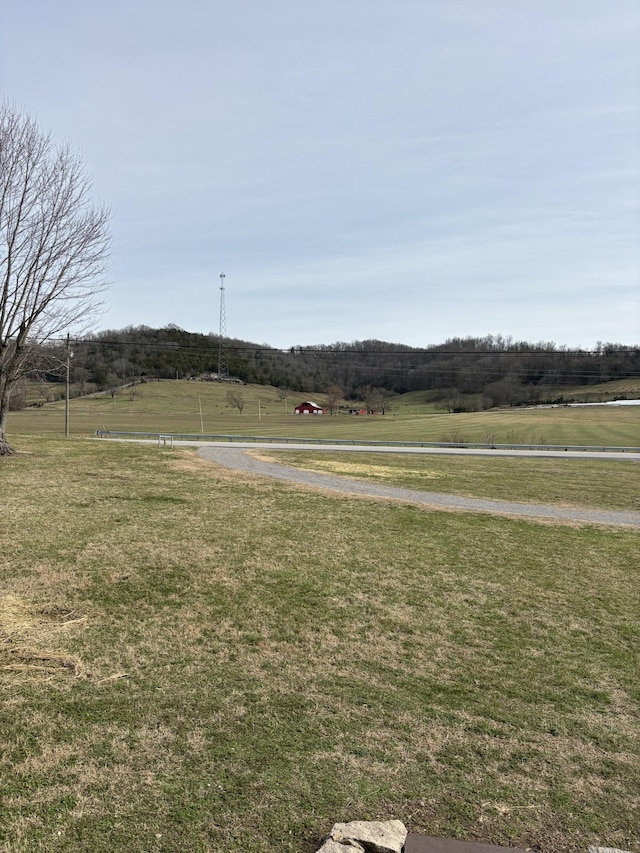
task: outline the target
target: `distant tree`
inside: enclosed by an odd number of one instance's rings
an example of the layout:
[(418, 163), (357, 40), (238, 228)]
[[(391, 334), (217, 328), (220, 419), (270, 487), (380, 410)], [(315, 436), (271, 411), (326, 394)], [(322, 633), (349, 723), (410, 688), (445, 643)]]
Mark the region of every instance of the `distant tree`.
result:
[(397, 396), (397, 392), (387, 389), (380, 389), (382, 394), (381, 409), (383, 416), (393, 409), (393, 398)]
[(4, 103), (0, 107), (0, 455), (11, 455), (15, 452), (6, 439), (6, 419), (12, 390), (30, 367), (30, 359), (39, 346), (80, 323), (86, 325), (97, 307), (97, 297), (104, 286), (104, 269), (109, 240), (107, 227), (109, 214), (105, 208), (94, 206), (90, 199), (91, 186), (81, 161), (67, 145), (55, 147), (50, 135), (46, 134), (24, 113)]
[(78, 392), (79, 396), (83, 396), (86, 392), (86, 384), (89, 378), (89, 371), (81, 367), (75, 367), (71, 375), (72, 382), (76, 383), (78, 387)]
[(8, 405), (10, 410), (16, 411), (25, 408), (27, 405), (27, 384), (26, 377), (22, 376), (13, 384), (8, 397)]
[(291, 393), (290, 389), (286, 387), (278, 387), (277, 390), (277, 399), (283, 402), (285, 413), (287, 408), (287, 400)]
[(464, 411), (464, 401), (458, 389), (456, 388), (450, 388), (447, 397), (446, 405), (448, 413), (456, 413)]
[(115, 399), (118, 390), (121, 386), (121, 381), (119, 377), (114, 373), (110, 373), (107, 377), (107, 383), (108, 389), (112, 399)]
[(388, 410), (390, 405), (390, 399), (396, 394), (393, 392), (381, 387), (375, 387), (368, 385), (357, 388), (357, 393), (369, 413), (375, 413), (379, 412), (384, 415)]
[(333, 415), (337, 413), (340, 400), (344, 398), (344, 391), (336, 384), (331, 384), (326, 388), (327, 405), (330, 414)]
[(237, 389), (229, 389), (226, 396), (227, 403), (234, 408), (238, 409), (239, 413), (242, 414), (245, 403), (244, 397), (241, 391)]

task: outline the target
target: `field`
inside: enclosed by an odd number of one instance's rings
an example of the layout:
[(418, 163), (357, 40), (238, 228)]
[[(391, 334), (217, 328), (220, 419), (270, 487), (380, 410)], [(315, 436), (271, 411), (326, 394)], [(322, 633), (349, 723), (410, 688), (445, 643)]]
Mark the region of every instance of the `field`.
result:
[(259, 451), (252, 452), (265, 460), (290, 466), (411, 489), (479, 498), (607, 509), (640, 511), (640, 454), (631, 462), (615, 460), (564, 459), (560, 453), (557, 458), (495, 458), (490, 460), (477, 456), (450, 456), (359, 453), (319, 451)]
[[(220, 851), (314, 853), (334, 820), (401, 818), (413, 832), (521, 846), (542, 853), (584, 853), (591, 843), (639, 851), (640, 742), (638, 533), (626, 529), (537, 523), (340, 497), (223, 471), (187, 450), (80, 440), (98, 427), (118, 428), (199, 431), (201, 406), (206, 429), (236, 423), (235, 433), (312, 431), (329, 435), (347, 430), (365, 437), (436, 433), (453, 420), (457, 430), (478, 435), (492, 428), (576, 443), (638, 444), (638, 414), (631, 410), (558, 410), (452, 415), (302, 419), (277, 413), (275, 398), (261, 415), (214, 410), (225, 403), (201, 393), (196, 407), (190, 383), (170, 383), (185, 399), (169, 395), (158, 403), (145, 385), (143, 397), (71, 401), (72, 439), (61, 438), (62, 410), (51, 407), (10, 415), (10, 437), (21, 455), (0, 461), (4, 517), (0, 535), (0, 741), (0, 849), (12, 853), (31, 851)], [(515, 498), (637, 509), (636, 463), (599, 463), (535, 460), (488, 460), (370, 461), (344, 457), (342, 473), (475, 494), (502, 489)]]
[[(540, 390), (545, 399), (558, 399), (571, 400), (577, 402), (603, 402), (619, 399), (640, 399), (640, 378), (628, 378), (609, 382), (586, 386), (568, 386), (546, 387)], [(401, 414), (413, 413), (417, 414), (434, 413), (447, 409), (447, 399), (441, 399), (442, 392), (432, 391), (416, 391), (402, 395), (394, 400), (394, 406), (396, 413)], [(451, 394), (452, 398), (458, 397), (468, 406), (473, 401), (474, 396)]]
[[(179, 381), (149, 383), (121, 390), (114, 398), (107, 394), (70, 400), (69, 409), (70, 434), (77, 436), (93, 435), (97, 429), (192, 433), (415, 441), (464, 441), (487, 442), (635, 446), (640, 444), (640, 406), (538, 409), (512, 409), (460, 414), (412, 412), (402, 405), (403, 397), (395, 404), (396, 413), (373, 416), (297, 416), (293, 414), (294, 405), (305, 397), (299, 393), (281, 401), (275, 389), (263, 386), (240, 386), (246, 405), (241, 415), (226, 402), (227, 387), (212, 383)], [(9, 414), (9, 432), (18, 435), (64, 435), (64, 402), (58, 402)], [(318, 403), (323, 404), (322, 395), (315, 395)]]

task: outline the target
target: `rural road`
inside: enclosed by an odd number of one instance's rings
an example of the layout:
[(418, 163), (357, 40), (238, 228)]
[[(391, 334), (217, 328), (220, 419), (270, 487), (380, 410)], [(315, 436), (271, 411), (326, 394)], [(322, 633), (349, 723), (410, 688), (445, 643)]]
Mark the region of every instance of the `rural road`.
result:
[[(551, 521), (623, 526), (640, 528), (640, 512), (604, 510), (573, 507), (554, 506), (465, 497), (447, 494), (426, 492), (365, 482), (354, 479), (291, 468), (275, 463), (258, 460), (251, 455), (250, 450), (311, 450), (318, 453), (319, 448), (292, 444), (231, 444), (219, 442), (200, 446), (199, 455), (205, 459), (229, 469), (277, 479), (296, 484), (360, 496), (390, 499), (437, 509), (467, 511)], [(558, 456), (558, 451), (536, 451), (458, 450), (461, 455)], [(561, 452), (561, 458), (623, 458), (639, 464), (640, 460), (637, 454), (579, 452)], [(400, 452), (399, 448), (385, 448), (358, 447), (351, 445), (336, 445), (331, 447), (323, 446), (322, 451), (375, 452)], [(401, 452), (435, 452), (422, 448), (405, 448)], [(453, 450), (441, 451), (451, 454)]]

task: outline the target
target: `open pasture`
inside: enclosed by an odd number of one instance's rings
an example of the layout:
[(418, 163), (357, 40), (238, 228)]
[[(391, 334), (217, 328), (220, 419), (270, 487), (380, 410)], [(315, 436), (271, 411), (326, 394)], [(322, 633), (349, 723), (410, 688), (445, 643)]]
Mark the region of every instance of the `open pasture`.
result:
[[(580, 402), (604, 402), (622, 398), (633, 399), (640, 399), (640, 377), (631, 377), (623, 379), (586, 386), (543, 386), (539, 387), (540, 399), (551, 400), (565, 399)], [(459, 395), (454, 389), (449, 395), (443, 396), (443, 392), (436, 390), (424, 390), (410, 392), (393, 399), (394, 408), (397, 414), (416, 414), (437, 413), (447, 409), (449, 404), (457, 400), (467, 404), (467, 409), (474, 396)]]
[(4, 521), (0, 531), (0, 683), (3, 689), (0, 716), (0, 850), (20, 851), (220, 851), (313, 853), (334, 820), (401, 818), (414, 832), (515, 845), (545, 853), (578, 853), (594, 843), (639, 851), (640, 747), (638, 534), (623, 529), (543, 524), (337, 497), (223, 471), (199, 459), (193, 451), (39, 437), (16, 440), (22, 455), (0, 461)]
[[(431, 414), (392, 413), (384, 416), (297, 416), (293, 414), (294, 405), (306, 396), (292, 393), (286, 400), (279, 399), (277, 389), (263, 386), (238, 386), (246, 402), (241, 414), (226, 401), (227, 387), (213, 383), (178, 381), (148, 383), (119, 391), (113, 398), (108, 394), (70, 400), (70, 431), (72, 435), (92, 435), (98, 429), (184, 433), (222, 434), (411, 441), (455, 441), (635, 446), (640, 444), (640, 406), (495, 410), (475, 413)], [(9, 414), (9, 432), (13, 435), (60, 435), (64, 433), (64, 402), (59, 402)], [(322, 405), (322, 395), (312, 395)]]
[(500, 500), (597, 508), (640, 511), (640, 453), (627, 460), (610, 460), (568, 459), (558, 452), (558, 458), (530, 458), (402, 454), (312, 450), (298, 451), (271, 451), (267, 449), (254, 451), (254, 455), (285, 465), (372, 482), (418, 490)]

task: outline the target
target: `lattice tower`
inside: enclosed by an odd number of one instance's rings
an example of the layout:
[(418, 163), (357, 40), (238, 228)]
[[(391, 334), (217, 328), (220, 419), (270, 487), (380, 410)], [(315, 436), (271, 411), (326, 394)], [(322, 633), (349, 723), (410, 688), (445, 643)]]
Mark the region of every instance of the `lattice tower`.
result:
[(221, 380), (228, 379), (229, 374), (227, 354), (225, 341), (226, 337), (226, 320), (225, 297), (225, 275), (223, 272), (220, 276), (221, 283), (220, 286), (220, 307), (219, 330), (218, 365), (218, 378)]

